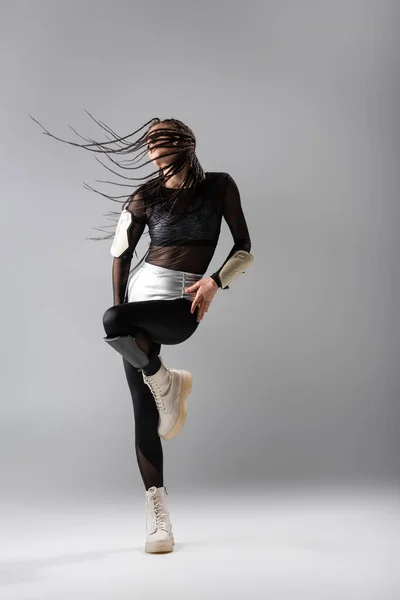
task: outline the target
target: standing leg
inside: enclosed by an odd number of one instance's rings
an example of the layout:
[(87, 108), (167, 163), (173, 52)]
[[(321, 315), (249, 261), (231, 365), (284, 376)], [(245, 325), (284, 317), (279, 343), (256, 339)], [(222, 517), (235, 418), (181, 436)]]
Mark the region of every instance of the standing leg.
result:
[(161, 487), (164, 485), (163, 480), (163, 453), (161, 441), (157, 431), (159, 417), (158, 412), (151, 393), (148, 387), (144, 382), (141, 373), (123, 358), (123, 364), (131, 395), (134, 413), (135, 427), (135, 449), (138, 465), (146, 491), (152, 486)]
[(164, 486), (163, 477), (163, 451), (160, 438), (157, 431), (158, 414), (150, 390), (145, 384), (138, 370), (127, 361), (123, 360), (125, 370), (131, 393), (135, 418), (135, 448), (137, 461), (146, 492), (146, 534), (145, 551), (150, 553), (157, 552), (170, 552), (175, 544), (169, 512), (166, 501), (167, 490)]

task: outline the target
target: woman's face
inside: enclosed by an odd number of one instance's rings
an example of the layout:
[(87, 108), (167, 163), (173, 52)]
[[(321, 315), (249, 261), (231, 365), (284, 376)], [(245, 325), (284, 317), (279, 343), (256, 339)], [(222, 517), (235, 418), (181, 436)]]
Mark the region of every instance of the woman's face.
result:
[[(161, 123), (154, 126), (149, 130), (147, 148), (149, 157), (158, 168), (162, 168), (170, 164), (176, 157), (176, 153), (173, 153), (173, 146), (178, 144), (174, 143), (171, 137), (171, 133), (169, 132), (163, 136), (162, 130), (171, 128), (162, 123)], [(161, 145), (164, 143), (168, 146), (166, 147)], [(164, 156), (168, 154), (170, 156)]]

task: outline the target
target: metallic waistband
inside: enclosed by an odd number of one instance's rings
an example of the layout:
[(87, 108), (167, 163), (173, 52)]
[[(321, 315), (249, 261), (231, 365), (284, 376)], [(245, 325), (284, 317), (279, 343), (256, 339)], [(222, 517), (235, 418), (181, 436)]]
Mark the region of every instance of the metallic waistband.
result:
[(201, 279), (204, 275), (194, 273), (170, 269), (142, 261), (142, 263), (131, 270), (128, 277), (126, 296), (125, 300), (129, 302), (160, 299), (171, 300), (180, 298), (184, 298), (190, 301), (194, 299), (196, 292), (190, 293), (184, 292), (185, 288), (192, 285)]

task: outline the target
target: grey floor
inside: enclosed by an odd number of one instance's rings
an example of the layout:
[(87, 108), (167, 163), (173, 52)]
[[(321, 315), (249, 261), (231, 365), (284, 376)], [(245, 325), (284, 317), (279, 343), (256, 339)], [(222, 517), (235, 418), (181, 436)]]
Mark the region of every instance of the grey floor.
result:
[(388, 487), (281, 489), (249, 487), (214, 490), (169, 490), (168, 501), (176, 544), (174, 553), (160, 555), (145, 554), (144, 489), (127, 497), (77, 500), (24, 501), (3, 503), (0, 520), (1, 529), (0, 600), (83, 600), (95, 599), (139, 600), (159, 597), (165, 600), (172, 598), (267, 598), (271, 600), (400, 600), (399, 553), (400, 512), (399, 491), (395, 486)]

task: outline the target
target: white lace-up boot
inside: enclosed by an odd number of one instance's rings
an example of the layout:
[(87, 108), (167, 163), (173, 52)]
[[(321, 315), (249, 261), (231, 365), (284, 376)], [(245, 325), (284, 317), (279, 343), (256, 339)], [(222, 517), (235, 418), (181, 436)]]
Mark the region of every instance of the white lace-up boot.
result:
[(176, 436), (182, 428), (185, 422), (187, 414), (187, 399), (192, 387), (192, 376), (190, 372), (183, 370), (168, 369), (161, 363), (161, 367), (154, 375), (148, 376), (142, 371), (144, 381), (150, 389), (154, 397), (159, 414), (158, 433), (161, 438), (165, 440), (169, 440)]
[(172, 531), (172, 527), (168, 509), (166, 505), (166, 495), (168, 493), (165, 487), (158, 487), (152, 486), (146, 492), (146, 536), (145, 551), (149, 553), (160, 553), (171, 552), (175, 543)]

